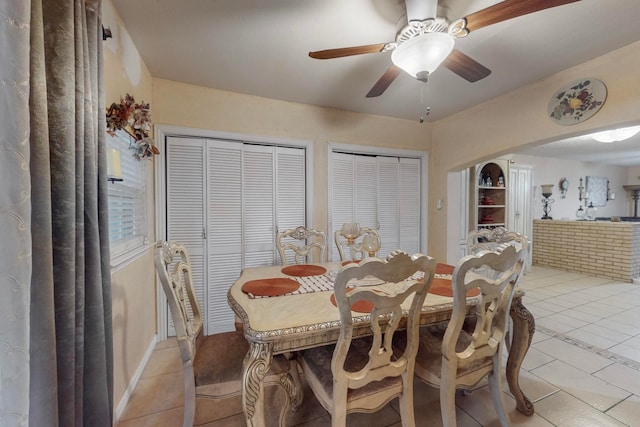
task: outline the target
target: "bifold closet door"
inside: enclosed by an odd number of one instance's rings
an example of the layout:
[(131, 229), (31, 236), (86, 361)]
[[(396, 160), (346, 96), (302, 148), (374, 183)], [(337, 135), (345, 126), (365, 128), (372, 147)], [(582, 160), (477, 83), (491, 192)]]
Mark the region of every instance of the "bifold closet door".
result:
[[(205, 241), (206, 228), (205, 219), (205, 185), (204, 176), (206, 161), (206, 149), (205, 140), (194, 138), (169, 138), (166, 145), (166, 208), (167, 240), (174, 240), (184, 244), (189, 254), (195, 293), (200, 303), (204, 319), (207, 315), (205, 282), (207, 281), (205, 263), (206, 252)], [(168, 332), (170, 336), (175, 335), (170, 314), (168, 314)]]
[(264, 145), (204, 138), (167, 137), (167, 157), (166, 218), (168, 239), (183, 242), (190, 254), (196, 292), (202, 307), (205, 330), (207, 335), (234, 329), (235, 317), (227, 302), (227, 290), (237, 279), (244, 268), (274, 264), (278, 261), (275, 246), (275, 235), (279, 227), (290, 228), (306, 224), (306, 198), (305, 149)]
[[(421, 231), (420, 224), (422, 199), (420, 160), (413, 158), (401, 158), (389, 156), (376, 156), (333, 152), (332, 156), (331, 187), (331, 215), (332, 233), (347, 222), (357, 222), (361, 225), (377, 229), (380, 235), (382, 245), (377, 257), (383, 258), (396, 249), (401, 249), (411, 253), (419, 252)], [(340, 259), (334, 242), (331, 259)]]

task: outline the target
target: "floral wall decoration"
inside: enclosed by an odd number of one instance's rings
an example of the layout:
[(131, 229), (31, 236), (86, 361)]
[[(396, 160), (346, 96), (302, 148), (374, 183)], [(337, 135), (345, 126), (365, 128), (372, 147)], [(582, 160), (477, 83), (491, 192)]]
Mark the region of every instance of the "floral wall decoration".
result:
[(153, 140), (149, 135), (151, 128), (151, 122), (150, 105), (143, 101), (139, 104), (135, 102), (134, 97), (127, 93), (124, 99), (122, 97), (119, 104), (114, 102), (107, 110), (106, 116), (107, 124), (107, 131), (113, 135), (116, 130), (124, 130), (134, 138), (129, 147), (134, 151), (134, 156), (137, 160), (146, 159), (151, 159), (153, 155), (156, 155), (160, 153), (159, 149), (154, 145)]
[(603, 105), (606, 99), (607, 91), (605, 84), (600, 80), (592, 78), (587, 78), (574, 81), (557, 91), (555, 95), (550, 99), (547, 109), (550, 118), (559, 125), (574, 125), (591, 117), (597, 113)]

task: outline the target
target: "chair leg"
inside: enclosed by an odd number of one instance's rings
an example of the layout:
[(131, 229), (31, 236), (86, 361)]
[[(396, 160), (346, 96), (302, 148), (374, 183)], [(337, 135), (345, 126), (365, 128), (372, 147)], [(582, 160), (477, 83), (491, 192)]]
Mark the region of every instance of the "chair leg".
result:
[(347, 403), (347, 390), (343, 389), (337, 390), (334, 387), (333, 400), (331, 411), (332, 427), (346, 427), (346, 421), (347, 411), (346, 407)]
[(493, 371), (489, 374), (488, 378), (491, 397), (494, 406), (500, 422), (503, 427), (509, 427), (509, 417), (506, 411), (504, 399), (504, 391), (501, 379), (502, 364), (500, 362), (502, 355), (502, 351), (498, 351), (494, 355)]
[(193, 427), (196, 409), (196, 396), (193, 369), (190, 363), (183, 365), (184, 383), (184, 406), (183, 427)]
[(455, 399), (456, 393), (456, 368), (455, 364), (447, 362), (443, 357), (440, 390), (440, 402), (443, 427), (457, 427), (456, 420), (456, 403)]
[(413, 402), (413, 393), (407, 395), (406, 390), (399, 398), (399, 406), (401, 418), (402, 427), (415, 427), (415, 418)]

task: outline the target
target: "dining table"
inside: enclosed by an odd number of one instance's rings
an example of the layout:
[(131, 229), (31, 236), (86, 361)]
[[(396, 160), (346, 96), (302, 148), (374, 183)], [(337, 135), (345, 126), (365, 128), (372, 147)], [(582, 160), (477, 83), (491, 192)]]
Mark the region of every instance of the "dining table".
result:
[[(265, 413), (263, 380), (274, 355), (281, 354), (293, 360), (297, 351), (330, 344), (337, 342), (340, 330), (340, 316), (333, 297), (333, 279), (342, 265), (339, 261), (319, 264), (300, 264), (285, 266), (280, 265), (245, 268), (227, 293), (228, 303), (241, 323), (250, 348), (243, 362), (242, 403), (247, 425), (251, 427), (265, 427)], [(517, 409), (525, 415), (532, 415), (534, 411), (533, 404), (525, 395), (519, 386), (519, 374), (522, 362), (529, 348), (535, 329), (534, 318), (522, 303), (523, 291), (517, 288), (512, 302), (510, 314), (512, 321), (509, 337), (508, 356), (505, 371), (509, 388), (515, 399)], [(429, 325), (448, 321), (452, 315), (453, 303), (451, 288), (451, 276), (454, 267), (446, 264), (437, 264), (435, 277), (423, 306), (420, 319), (420, 325)], [(287, 391), (289, 402), (294, 410), (302, 401), (303, 395), (296, 365), (292, 363), (290, 380), (283, 380), (282, 384)], [(355, 337), (368, 335), (370, 326), (368, 307), (352, 307)], [(480, 299), (477, 295), (470, 292), (467, 296), (468, 315), (472, 315)]]

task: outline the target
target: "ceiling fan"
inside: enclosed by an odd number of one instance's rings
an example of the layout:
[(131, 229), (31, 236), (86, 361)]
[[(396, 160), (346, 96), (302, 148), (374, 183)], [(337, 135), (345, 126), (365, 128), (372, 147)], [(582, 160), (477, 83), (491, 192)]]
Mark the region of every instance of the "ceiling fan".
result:
[(367, 98), (381, 96), (399, 74), (404, 71), (421, 81), (426, 82), (428, 77), (441, 64), (469, 82), (475, 82), (486, 77), (491, 73), (489, 69), (455, 48), (455, 39), (465, 37), (470, 33), (484, 27), (524, 15), (578, 1), (581, 0), (506, 0), (483, 9), (451, 22), (446, 18), (437, 16), (438, 0), (405, 0), (408, 25), (399, 31), (394, 42), (366, 45), (309, 52), (309, 57), (317, 59), (329, 59), (378, 52), (392, 52), (392, 64), (367, 94)]

